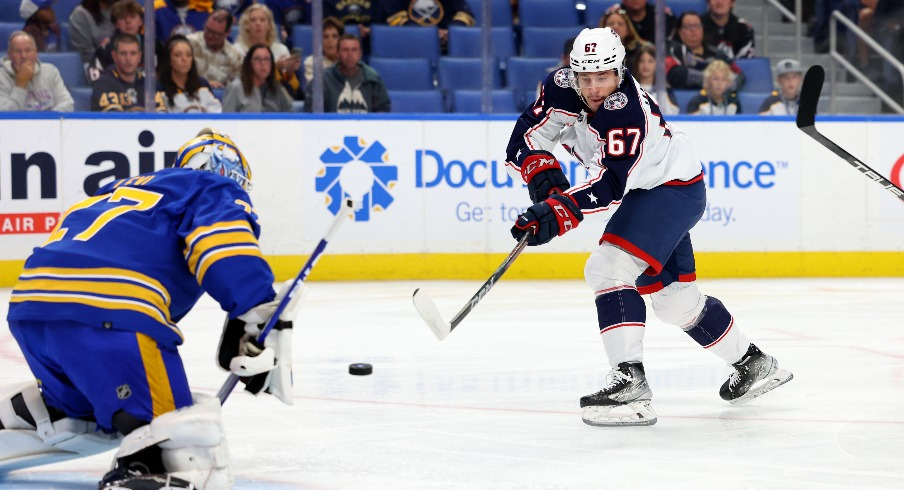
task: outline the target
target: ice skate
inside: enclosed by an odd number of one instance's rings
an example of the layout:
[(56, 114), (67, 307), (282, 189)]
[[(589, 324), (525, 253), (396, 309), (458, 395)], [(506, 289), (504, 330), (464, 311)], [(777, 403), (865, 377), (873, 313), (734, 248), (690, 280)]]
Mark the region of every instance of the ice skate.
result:
[(744, 403), (765, 393), (791, 380), (794, 376), (791, 372), (779, 368), (777, 360), (759, 350), (755, 345), (751, 343), (747, 352), (741, 360), (736, 363), (732, 364), (735, 370), (720, 388), (720, 396), (731, 403), (736, 404)]
[(134, 462), (123, 464), (117, 461), (116, 466), (105, 475), (98, 485), (98, 490), (175, 490), (179, 489), (192, 490), (196, 488), (193, 484), (181, 479), (165, 474), (150, 474), (148, 467), (140, 462)]
[(585, 424), (596, 426), (639, 426), (652, 425), (656, 423), (657, 417), (651, 405), (652, 393), (646, 380), (642, 363), (637, 362), (633, 363), (623, 362), (611, 370), (607, 376), (607, 386), (602, 390), (594, 394), (582, 397), (579, 405), (583, 408), (582, 419)]

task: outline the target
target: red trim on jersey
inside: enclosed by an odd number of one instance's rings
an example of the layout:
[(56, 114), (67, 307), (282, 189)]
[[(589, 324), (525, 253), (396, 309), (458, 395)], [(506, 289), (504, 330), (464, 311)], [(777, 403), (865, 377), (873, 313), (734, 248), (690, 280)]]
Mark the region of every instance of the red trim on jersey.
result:
[[(665, 288), (661, 281), (648, 285), (636, 287), (639, 294), (644, 295), (655, 293)], [(696, 273), (691, 273), (689, 274), (685, 274), (679, 275), (678, 282), (694, 282), (696, 279)]]
[(661, 272), (664, 266), (651, 256), (638, 247), (623, 238), (611, 233), (605, 233), (600, 241), (600, 245), (603, 241), (611, 243), (625, 250), (636, 257), (646, 262), (653, 270), (657, 274)]
[(627, 323), (621, 323), (608, 326), (600, 330), (600, 334), (602, 334), (620, 327), (645, 327), (645, 323), (629, 322)]
[(720, 337), (710, 344), (703, 347), (706, 349), (710, 348), (718, 343), (726, 336), (733, 326), (734, 321), (732, 315), (729, 325)]
[(691, 179), (686, 181), (678, 180), (674, 180), (666, 182), (662, 185), (673, 186), (681, 186), (690, 185), (697, 182), (702, 180), (704, 177), (702, 170), (697, 176)]

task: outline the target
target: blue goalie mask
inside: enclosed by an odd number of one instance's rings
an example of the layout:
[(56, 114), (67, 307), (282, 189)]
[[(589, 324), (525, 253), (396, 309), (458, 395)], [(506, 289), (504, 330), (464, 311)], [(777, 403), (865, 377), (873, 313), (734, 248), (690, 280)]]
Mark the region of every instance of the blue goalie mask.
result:
[(194, 138), (183, 145), (179, 150), (176, 157), (174, 166), (207, 171), (223, 176), (235, 181), (247, 191), (252, 188), (250, 168), (245, 158), (228, 135), (209, 129), (204, 129)]

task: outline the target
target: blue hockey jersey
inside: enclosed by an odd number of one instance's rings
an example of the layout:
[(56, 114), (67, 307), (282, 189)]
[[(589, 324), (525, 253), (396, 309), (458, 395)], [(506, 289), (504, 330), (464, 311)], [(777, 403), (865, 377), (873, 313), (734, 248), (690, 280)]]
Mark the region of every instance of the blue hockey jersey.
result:
[(28, 258), (10, 299), (9, 320), (72, 320), (99, 327), (141, 332), (166, 345), (181, 345), (184, 336), (176, 325), (206, 290), (232, 318), (275, 297), (272, 271), (264, 259), (257, 241), (260, 231), (248, 194), (234, 181), (209, 172), (174, 168), (117, 181), (101, 188), (95, 196), (81, 201), (67, 210), (46, 242)]

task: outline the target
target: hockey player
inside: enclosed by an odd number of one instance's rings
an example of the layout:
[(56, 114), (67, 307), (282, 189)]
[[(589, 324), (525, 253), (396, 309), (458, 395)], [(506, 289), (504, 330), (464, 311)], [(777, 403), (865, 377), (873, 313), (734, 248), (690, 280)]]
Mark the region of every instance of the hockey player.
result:
[[(602, 391), (580, 398), (583, 421), (590, 425), (652, 425), (658, 420), (650, 402), (652, 394), (644, 374), (642, 345), (647, 313), (642, 295), (650, 294), (654, 313), (664, 322), (681, 327), (693, 340), (731, 365), (734, 371), (720, 389), (720, 397), (732, 403), (744, 402), (791, 380), (792, 374), (779, 368), (776, 360), (750, 343), (720, 300), (701, 294), (696, 284), (694, 257), (689, 231), (701, 217), (706, 203), (702, 169), (684, 133), (663, 118), (656, 100), (641, 88), (624, 65), (624, 49), (617, 34), (610, 28), (584, 29), (575, 40), (570, 58), (570, 68), (561, 68), (548, 76), (539, 99), (518, 118), (507, 149), (508, 166), (526, 183), (533, 204), (517, 220), (511, 231), (516, 240), (528, 233), (528, 245), (541, 245), (579, 225), (585, 214), (601, 213), (617, 205), (586, 265), (584, 275), (595, 296), (601, 335), (611, 368)], [(590, 171), (589, 179), (572, 187), (551, 151), (560, 142)]]
[(219, 366), (245, 378), (249, 391), (268, 390), (289, 405), (292, 401), (289, 345), (291, 322), (282, 322), (261, 347), (248, 340), (277, 308), (274, 277), (258, 246), (259, 226), (247, 192), (251, 185), (251, 171), (245, 158), (229, 136), (207, 129), (181, 147), (172, 168), (113, 182), (67, 210), (46, 242), (32, 253), (11, 295), (8, 322), (36, 381), (0, 390), (0, 463), (4, 470), (94, 454), (119, 446), (112, 469), (102, 479), (98, 488), (146, 489), (171, 488), (226, 489), (233, 483), (218, 399), (192, 394), (177, 347), (184, 341), (178, 324), (205, 291), (229, 313), (218, 349)]

